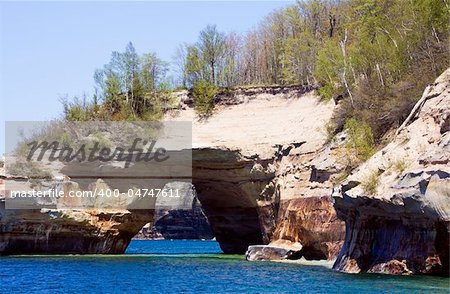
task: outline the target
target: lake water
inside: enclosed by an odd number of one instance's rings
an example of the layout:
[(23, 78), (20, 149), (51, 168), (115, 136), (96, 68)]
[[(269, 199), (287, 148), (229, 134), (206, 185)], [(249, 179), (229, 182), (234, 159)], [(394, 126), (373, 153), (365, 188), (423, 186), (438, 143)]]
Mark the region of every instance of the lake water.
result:
[(193, 292), (215, 293), (220, 292), (234, 293), (238, 292), (267, 293), (395, 293), (450, 293), (450, 279), (426, 276), (402, 277), (370, 274), (354, 275), (338, 273), (324, 267), (270, 262), (246, 262), (243, 256), (220, 254), (220, 248), (215, 241), (164, 241), (133, 241), (125, 255), (41, 256), (18, 256), (0, 257), (0, 293), (38, 292), (43, 293), (116, 293), (129, 292), (147, 293), (182, 292), (186, 293)]

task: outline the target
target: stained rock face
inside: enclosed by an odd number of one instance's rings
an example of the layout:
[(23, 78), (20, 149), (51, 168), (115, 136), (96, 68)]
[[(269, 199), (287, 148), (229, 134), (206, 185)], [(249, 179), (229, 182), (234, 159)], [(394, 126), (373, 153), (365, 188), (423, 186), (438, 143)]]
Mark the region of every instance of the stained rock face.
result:
[(274, 231), (269, 244), (265, 245), (249, 246), (246, 255), (247, 260), (276, 260), (305, 258), (307, 260), (334, 260), (342, 247), (345, 235), (345, 223), (337, 218), (330, 196), (323, 196), (321, 197), (306, 197), (288, 200), (279, 204), (278, 214), (278, 218), (273, 227)]
[[(223, 250), (230, 253), (242, 253), (246, 251), (248, 260), (261, 260), (295, 258), (303, 257), (310, 260), (327, 259), (334, 260), (343, 243), (345, 226), (343, 222), (337, 218), (330, 195), (332, 190), (331, 180), (344, 168), (334, 161), (342, 144), (338, 142), (321, 149), (304, 149), (305, 143), (293, 143), (275, 147), (272, 159), (263, 160), (256, 157), (245, 157), (239, 151), (210, 149), (194, 150), (193, 181), (212, 228)], [(325, 169), (328, 176), (322, 176)], [(301, 251), (297, 245), (304, 246)]]
[(334, 266), (336, 270), (352, 273), (369, 272), (395, 274), (426, 274), (449, 275), (450, 191), (450, 134), (449, 130), (450, 110), (450, 68), (426, 89), (422, 99), (415, 108), (408, 121), (402, 126), (394, 140), (355, 171), (333, 194), (338, 217), (345, 221), (346, 229), (345, 243)]
[(284, 218), (277, 227), (274, 238), (276, 240), (287, 240), (302, 244), (302, 250), (296, 255), (309, 260), (323, 260), (321, 259), (331, 260), (335, 259), (343, 243), (345, 227), (343, 222), (338, 220), (329, 195), (322, 197), (310, 197), (295, 199), (286, 202), (281, 205), (280, 213)]
[[(280, 259), (298, 259), (303, 257), (308, 260), (334, 260), (342, 246), (345, 234), (344, 222), (337, 218), (330, 195), (332, 190), (332, 182), (342, 171), (345, 166), (339, 163), (339, 157), (345, 141), (345, 135), (340, 135), (337, 140), (321, 148), (306, 151), (302, 149), (303, 144), (290, 145), (280, 148), (274, 163), (276, 167), (276, 175), (271, 183), (275, 191), (277, 201), (266, 206), (266, 211), (270, 206), (272, 210), (272, 228), (270, 238), (271, 242), (267, 246), (254, 247), (250, 248), (247, 255), (250, 261), (254, 258), (267, 260), (271, 258)], [(273, 248), (278, 248), (280, 244), (283, 244), (282, 248), (290, 254), (285, 254), (279, 250), (273, 251)], [(283, 253), (275, 257), (274, 252)], [(299, 243), (302, 248), (297, 248)], [(264, 216), (266, 220), (271, 218)]]
[[(304, 246), (300, 254), (295, 254), (297, 258), (304, 257), (308, 259), (334, 259), (344, 240), (344, 223), (336, 217), (330, 196), (323, 196), (331, 193), (331, 184), (329, 179), (323, 181), (312, 178), (311, 174), (318, 171), (310, 165), (316, 161), (316, 152), (302, 152), (302, 144), (289, 144), (285, 147), (279, 146), (274, 149), (274, 158), (265, 160), (245, 157), (239, 151), (212, 149), (194, 150), (193, 182), (214, 234), (223, 251), (227, 253), (243, 253), (247, 251), (247, 256), (257, 256), (256, 259), (287, 258), (286, 252), (299, 252), (298, 246), (281, 250), (274, 242), (280, 244), (296, 243)], [(250, 246), (266, 244), (268, 246)]]

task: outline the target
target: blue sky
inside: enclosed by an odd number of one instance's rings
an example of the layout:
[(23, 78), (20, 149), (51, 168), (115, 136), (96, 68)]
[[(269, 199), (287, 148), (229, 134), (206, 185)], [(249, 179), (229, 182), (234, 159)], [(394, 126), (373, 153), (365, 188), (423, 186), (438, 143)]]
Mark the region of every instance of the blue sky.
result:
[(209, 24), (216, 24), (220, 30), (244, 33), (256, 25), (273, 10), (287, 6), (296, 1), (195, 1), (158, 1), (151, 2), (0, 2), (0, 96), (1, 100), (0, 113), (1, 118), (0, 135), (0, 156), (4, 151), (4, 121), (35, 121), (48, 120), (61, 117), (62, 109), (59, 98), (66, 95), (70, 97), (93, 93), (93, 71), (109, 61), (111, 52), (116, 50), (121, 51), (130, 40), (139, 53), (153, 51), (166, 61), (171, 61), (177, 45), (186, 42), (196, 42), (199, 31)]

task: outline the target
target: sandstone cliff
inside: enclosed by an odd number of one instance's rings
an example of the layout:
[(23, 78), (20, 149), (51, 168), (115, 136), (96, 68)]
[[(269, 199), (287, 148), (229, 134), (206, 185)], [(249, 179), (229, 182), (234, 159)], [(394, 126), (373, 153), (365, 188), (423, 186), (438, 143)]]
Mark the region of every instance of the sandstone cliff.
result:
[(352, 273), (367, 272), (398, 274), (432, 274), (449, 275), (450, 189), (450, 68), (431, 85), (426, 90), (407, 121), (398, 131), (395, 139), (357, 169), (333, 194), (338, 217), (345, 221), (346, 227), (345, 243), (334, 266), (336, 270)]
[[(251, 89), (247, 96), (239, 92), (227, 99), (221, 98), (226, 103), (220, 103), (212, 117), (206, 120), (198, 120), (193, 109), (188, 107), (172, 113), (169, 120), (189, 120), (193, 122), (193, 182), (212, 229), (224, 252), (229, 253), (244, 253), (249, 245), (266, 244), (275, 241), (271, 246), (298, 249), (300, 244), (305, 249), (291, 258), (298, 258), (303, 256), (313, 259), (334, 259), (344, 239), (344, 223), (337, 219), (331, 203), (331, 175), (338, 173), (342, 167), (329, 159), (337, 146), (323, 147), (326, 141), (325, 124), (329, 121), (334, 109), (334, 102), (324, 103), (313, 92), (295, 89)], [(185, 93), (179, 97), (180, 101), (189, 101), (189, 96)]]
[(303, 152), (299, 145), (293, 145), (282, 148), (274, 161), (276, 174), (269, 187), (276, 187), (272, 202), (266, 200), (266, 204), (260, 211), (272, 211), (272, 216), (270, 242), (267, 246), (250, 247), (247, 253), (247, 260), (297, 259), (303, 257), (310, 260), (326, 259), (331, 260), (335, 259), (343, 243), (345, 230), (343, 222), (337, 218), (330, 195), (333, 187), (333, 183), (346, 166), (339, 162), (346, 136), (340, 135), (336, 140), (310, 152)]

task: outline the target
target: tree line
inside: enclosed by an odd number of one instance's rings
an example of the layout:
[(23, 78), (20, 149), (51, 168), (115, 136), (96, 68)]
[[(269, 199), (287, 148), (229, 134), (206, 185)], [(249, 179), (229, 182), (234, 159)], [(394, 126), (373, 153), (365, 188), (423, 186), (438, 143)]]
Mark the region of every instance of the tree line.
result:
[(197, 43), (180, 45), (177, 51), (177, 62), (181, 85), (188, 87), (200, 79), (206, 79), (217, 85), (226, 87), (251, 84), (320, 84), (325, 87), (322, 93), (328, 97), (331, 91), (349, 87), (361, 78), (370, 79), (373, 74), (383, 87), (401, 79), (404, 74), (418, 65), (430, 67), (430, 71), (436, 76), (442, 68), (442, 62), (439, 57), (443, 57), (447, 54), (449, 15), (450, 3), (446, 0), (312, 0), (299, 2), (295, 5), (274, 12), (265, 18), (255, 29), (243, 35), (232, 32), (227, 33), (219, 31), (215, 25), (209, 25), (201, 31)]

